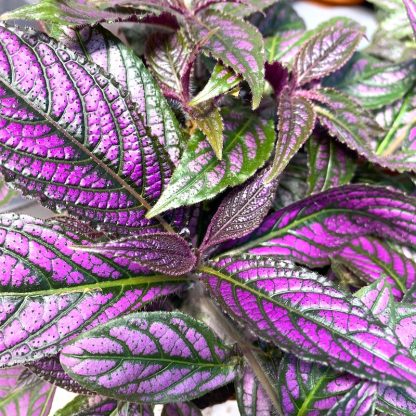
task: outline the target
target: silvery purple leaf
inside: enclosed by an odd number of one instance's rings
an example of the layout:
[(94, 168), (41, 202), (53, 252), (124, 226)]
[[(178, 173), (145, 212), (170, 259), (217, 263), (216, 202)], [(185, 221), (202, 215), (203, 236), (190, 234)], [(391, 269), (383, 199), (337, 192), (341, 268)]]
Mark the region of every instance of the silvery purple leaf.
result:
[(253, 112), (239, 111), (231, 112), (223, 110), (224, 124), (224, 138), (223, 157), (220, 162), (202, 133), (198, 132), (192, 136), (179, 164), (174, 173), (168, 187), (149, 214), (151, 217), (167, 210), (185, 205), (189, 205), (212, 198), (227, 188), (241, 184), (255, 173), (257, 169), (261, 168), (270, 156), (274, 144), (275, 136), (273, 120), (267, 120)]
[(190, 29), (192, 36), (199, 42), (204, 41), (202, 49), (206, 54), (218, 60), (224, 65), (233, 69), (235, 73), (241, 76), (249, 85), (252, 95), (252, 104), (253, 110), (259, 106), (263, 94), (264, 84), (264, 66), (265, 62), (263, 38), (256, 28), (245, 21), (227, 14), (223, 14), (213, 10), (206, 10), (198, 15), (199, 19), (192, 22)]
[(364, 108), (371, 109), (376, 109), (391, 104), (400, 99), (413, 87), (416, 77), (416, 60), (410, 60), (393, 64), (379, 60), (370, 55), (366, 55), (362, 53), (356, 53), (347, 65), (328, 79), (323, 81), (325, 86), (330, 86), (343, 91), (350, 96), (356, 98)]
[(254, 254), (286, 256), (290, 256), (297, 261), (315, 267), (319, 267), (329, 264), (330, 257), (335, 254), (353, 239), (362, 236), (377, 236), (385, 240), (391, 240), (399, 244), (412, 245), (416, 243), (416, 198), (407, 196), (400, 192), (385, 188), (362, 185), (348, 185), (326, 191), (304, 199), (269, 215), (258, 229), (252, 235), (250, 240), (233, 251), (239, 253), (247, 251)]
[(236, 392), (239, 409), (242, 416), (268, 416), (275, 415), (275, 410), (266, 392), (249, 366), (245, 365), (238, 368), (236, 380)]
[(180, 149), (182, 138), (178, 121), (155, 81), (139, 57), (108, 31), (101, 27), (92, 28), (87, 26), (77, 31), (68, 29), (62, 41), (72, 50), (103, 68), (106, 72), (110, 74), (130, 93), (132, 101), (136, 104), (138, 113), (142, 115), (153, 136), (155, 136), (168, 152), (171, 159), (176, 165), (181, 153)]
[[(228, 0), (221, 4), (217, 1), (218, 4), (217, 9), (225, 13), (242, 18), (242, 17), (246, 17), (255, 12), (261, 11), (266, 8), (274, 4), (278, 0), (236, 0)], [(231, 4), (225, 4), (229, 2)]]
[(326, 414), (328, 416), (348, 416), (352, 415), (359, 416), (373, 416), (374, 414), (377, 395), (377, 384), (370, 382), (363, 382), (356, 385), (333, 406)]
[[(416, 171), (416, 152), (412, 144), (408, 145), (404, 144), (399, 152), (396, 147), (384, 152), (381, 150), (386, 150), (384, 144), (380, 147), (378, 143), (383, 131), (374, 119), (374, 115), (361, 108), (359, 103), (342, 93), (332, 89), (326, 88), (318, 91), (327, 103), (314, 106), (321, 124), (328, 130), (329, 134), (348, 146), (351, 149), (357, 152), (371, 162), (388, 169), (401, 172), (406, 171)], [(394, 132), (388, 136), (394, 138)], [(400, 141), (399, 149), (403, 143)], [(412, 124), (409, 128), (413, 128)], [(405, 140), (406, 136), (402, 138)]]
[(146, 62), (155, 78), (158, 82), (165, 96), (169, 97), (184, 103), (188, 102), (190, 93), (189, 89), (189, 85), (185, 85), (183, 81), (188, 65), (188, 61), (190, 60), (191, 52), (183, 32), (180, 31), (173, 34), (163, 35), (159, 33), (149, 38), (146, 47), (145, 56)]
[(185, 279), (177, 277), (173, 278), (157, 275), (151, 275), (149, 271), (130, 259), (124, 258), (113, 258), (104, 254), (82, 253), (72, 247), (81, 244), (92, 244), (88, 238), (64, 229), (53, 221), (45, 223), (27, 216), (3, 215), (0, 219), (0, 264), (1, 276), (0, 283), (2, 290), (0, 297), (0, 365), (9, 366), (34, 360), (56, 354), (64, 342), (81, 331), (95, 326), (121, 314), (139, 309), (145, 304), (161, 296), (165, 296), (183, 288)]
[(145, 404), (125, 402), (118, 402), (117, 411), (115, 415), (111, 414), (110, 416), (154, 416), (154, 410), (153, 405), (149, 404)]
[(412, 28), (414, 36), (415, 38), (416, 36), (416, 5), (415, 0), (403, 0), (403, 4), (405, 5), (410, 24)]
[(29, 416), (39, 416), (48, 415), (51, 408), (55, 392), (55, 387), (50, 384), (39, 379), (28, 371), (21, 367), (15, 367), (0, 370), (0, 416), (12, 416), (16, 415)]
[(117, 408), (118, 404), (116, 400), (97, 395), (91, 396), (86, 396), (80, 395), (75, 397), (72, 401), (68, 403), (62, 408), (55, 413), (55, 416), (119, 416), (117, 413)]
[(240, 323), (249, 327), (259, 336), (302, 359), (328, 365), (339, 371), (347, 371), (356, 376), (390, 385), (407, 386), (416, 380), (416, 362), (392, 330), (381, 322), (362, 301), (339, 290), (332, 282), (316, 273), (290, 262), (273, 258), (246, 255), (238, 257), (227, 257), (200, 267), (201, 279), (206, 283), (211, 295), (229, 315)]
[(190, 402), (180, 402), (178, 403), (172, 403), (164, 405), (162, 412), (162, 416), (203, 416), (199, 408)]
[(59, 356), (54, 356), (39, 360), (37, 360), (25, 366), (39, 378), (59, 387), (71, 392), (84, 395), (94, 395), (95, 393), (90, 392), (68, 376), (64, 371), (59, 360)]
[(111, 258), (123, 258), (130, 259), (147, 268), (154, 271), (173, 276), (179, 276), (191, 271), (195, 265), (197, 260), (188, 242), (178, 235), (171, 233), (149, 233), (141, 235), (135, 235), (118, 240), (83, 246), (77, 246), (75, 250), (91, 253), (105, 254)]
[(225, 197), (211, 220), (200, 248), (200, 252), (228, 240), (243, 237), (252, 232), (260, 225), (264, 218), (270, 210), (275, 192), (279, 182), (275, 180), (266, 185), (265, 180), (269, 173), (268, 169), (264, 169), (254, 177), (238, 188), (233, 190)]
[(275, 150), (275, 155), (268, 179), (270, 180), (279, 176), (284, 170), (292, 158), (300, 149), (309, 137), (315, 125), (315, 121), (316, 115), (311, 102), (307, 99), (299, 95), (291, 94), (290, 90), (287, 86), (283, 90), (279, 98), (278, 113), (279, 117), (278, 130), (278, 137)]
[(405, 388), (390, 387), (381, 384), (378, 388), (378, 396), (376, 405), (377, 409), (390, 416), (414, 416), (416, 413), (416, 393), (411, 387)]
[(134, 402), (151, 403), (165, 403), (188, 400), (198, 397), (233, 380), (236, 362), (231, 353), (205, 324), (179, 312), (152, 312), (131, 314), (111, 321), (83, 334), (65, 346), (61, 354), (61, 362), (65, 370), (69, 375), (87, 388), (110, 397)]
[(3, 148), (0, 158), (0, 169), (6, 180), (29, 196), (39, 198), (42, 203), (53, 209), (66, 210), (75, 216), (100, 223), (102, 227), (122, 226), (123, 231), (130, 228), (157, 227), (157, 222), (144, 219), (145, 212), (159, 196), (171, 174), (168, 157), (158, 141), (149, 136), (134, 104), (121, 87), (116, 86), (112, 78), (96, 65), (88, 64), (84, 58), (42, 34), (36, 33), (29, 29), (23, 33), (16, 29), (0, 27), (0, 138)]
[(296, 77), (298, 85), (302, 85), (314, 80), (319, 79), (335, 71), (344, 65), (351, 57), (360, 42), (364, 32), (362, 27), (355, 22), (348, 19), (343, 19), (336, 22), (333, 26), (323, 30), (306, 42), (299, 51), (295, 59), (293, 70)]
[(400, 299), (403, 295), (416, 281), (416, 255), (404, 247), (396, 246), (386, 241), (367, 236), (362, 236), (351, 240), (340, 250), (332, 257), (333, 261), (339, 262), (365, 281), (372, 282), (382, 277), (386, 277), (396, 298)]
[(416, 304), (416, 283), (414, 283), (406, 292), (404, 298), (403, 297), (403, 302), (412, 303), (412, 304)]
[(352, 153), (340, 144), (336, 142), (326, 135), (319, 136), (321, 137), (313, 136), (308, 140), (307, 152), (308, 150), (308, 164), (309, 172), (308, 174), (309, 194), (312, 194), (324, 191), (328, 189), (348, 184), (353, 177), (357, 166)]

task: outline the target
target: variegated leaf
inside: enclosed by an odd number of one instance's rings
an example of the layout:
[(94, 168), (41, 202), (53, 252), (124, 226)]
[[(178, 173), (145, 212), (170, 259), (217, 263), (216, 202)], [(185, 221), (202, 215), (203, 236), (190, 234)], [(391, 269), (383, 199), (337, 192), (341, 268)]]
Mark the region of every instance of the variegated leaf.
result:
[(1, 272), (0, 315), (0, 365), (9, 366), (35, 360), (56, 354), (64, 342), (81, 331), (95, 326), (121, 314), (136, 310), (160, 296), (164, 296), (183, 288), (184, 278), (153, 275), (131, 259), (79, 252), (72, 246), (92, 244), (91, 239), (80, 232), (67, 231), (59, 224), (53, 222), (47, 223), (25, 216), (4, 215), (0, 219), (0, 268)]
[(265, 62), (263, 38), (256, 28), (248, 23), (238, 18), (212, 10), (203, 11), (199, 16), (200, 22), (194, 21), (190, 28), (192, 34), (195, 39), (200, 42), (204, 39), (203, 51), (218, 60), (224, 65), (231, 68), (247, 82), (251, 90), (253, 98), (252, 103), (253, 110), (259, 106), (263, 94), (264, 84), (264, 66)]
[(309, 171), (308, 176), (309, 194), (312, 194), (324, 191), (328, 189), (348, 184), (353, 177), (356, 169), (356, 164), (350, 152), (345, 148), (328, 137), (323, 135), (319, 137), (313, 136), (309, 139), (307, 148), (308, 154), (308, 165)]
[(415, 0), (403, 0), (403, 2), (406, 8), (406, 10), (411, 28), (412, 28), (414, 37), (416, 38), (416, 4)]
[(347, 371), (356, 376), (390, 385), (406, 387), (416, 379), (416, 362), (392, 330), (375, 317), (362, 301), (339, 290), (332, 282), (316, 273), (290, 262), (273, 258), (246, 255), (238, 257), (227, 257), (200, 268), (201, 278), (206, 284), (212, 296), (230, 316), (253, 330), (259, 336), (272, 342), (280, 348), (306, 360), (328, 365), (339, 371)]
[(411, 387), (407, 388), (401, 388), (379, 385), (378, 392), (378, 398), (376, 406), (378, 410), (379, 410), (390, 416), (414, 416), (416, 413), (416, 393)]
[(172, 403), (164, 405), (162, 412), (162, 416), (202, 416), (200, 409), (190, 402), (181, 402), (177, 403)]
[(261, 168), (269, 157), (274, 144), (275, 134), (272, 120), (268, 121), (254, 113), (243, 112), (228, 112), (223, 114), (225, 127), (224, 138), (223, 159), (219, 161), (202, 133), (196, 133), (190, 140), (179, 165), (176, 169), (168, 187), (149, 214), (153, 216), (170, 209), (181, 206), (188, 205), (212, 198), (228, 187), (239, 185), (253, 175), (257, 169)]
[(113, 412), (117, 412), (117, 402), (116, 400), (97, 395), (91, 396), (85, 396), (79, 395), (66, 405), (55, 413), (55, 416), (113, 416)]
[(302, 85), (314, 80), (319, 79), (335, 71), (344, 65), (350, 59), (358, 45), (364, 33), (363, 28), (356, 23), (347, 19), (342, 20), (338, 20), (334, 25), (319, 32), (302, 46), (295, 59), (293, 70), (296, 76), (298, 85)]
[(155, 136), (168, 152), (172, 161), (176, 164), (180, 157), (182, 137), (178, 121), (155, 81), (139, 57), (108, 31), (101, 27), (92, 28), (87, 26), (77, 31), (67, 29), (65, 36), (62, 40), (68, 47), (101, 67), (110, 74), (130, 93), (132, 100), (137, 106), (137, 110), (143, 117), (146, 124), (153, 136)]
[(278, 111), (279, 117), (278, 132), (278, 136), (273, 163), (267, 181), (271, 180), (279, 176), (284, 170), (292, 158), (300, 149), (309, 137), (315, 125), (315, 112), (312, 105), (308, 99), (298, 95), (291, 95), (290, 91), (287, 86), (282, 92), (279, 98), (279, 106)]
[(0, 124), (0, 169), (6, 180), (29, 196), (39, 198), (42, 203), (53, 209), (68, 210), (71, 214), (100, 223), (101, 227), (113, 227), (120, 226), (119, 231), (137, 228), (157, 226), (157, 222), (144, 218), (145, 212), (158, 197), (169, 179), (171, 172), (167, 155), (157, 140), (148, 136), (145, 126), (130, 98), (121, 87), (115, 85), (112, 78), (96, 65), (88, 64), (84, 58), (42, 34), (0, 27)]
[(105, 324), (85, 333), (65, 346), (61, 354), (61, 363), (70, 376), (86, 387), (106, 396), (134, 402), (153, 403), (168, 403), (172, 401), (189, 400), (200, 396), (233, 380), (236, 361), (231, 355), (230, 349), (224, 346), (209, 328), (202, 323), (188, 316), (178, 312), (170, 313), (155, 312), (151, 313), (137, 313), (113, 320), (109, 324)]

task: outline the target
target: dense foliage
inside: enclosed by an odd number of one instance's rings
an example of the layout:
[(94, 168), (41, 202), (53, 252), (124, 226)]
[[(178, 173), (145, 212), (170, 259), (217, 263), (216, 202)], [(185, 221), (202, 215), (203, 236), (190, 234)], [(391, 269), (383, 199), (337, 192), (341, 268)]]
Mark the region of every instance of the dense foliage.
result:
[[(151, 416), (155, 404), (163, 404), (163, 416), (200, 415), (200, 408), (236, 396), (242, 416), (416, 415), (416, 146), (416, 7), (413, 0), (374, 0), (380, 25), (371, 45), (359, 50), (365, 31), (357, 22), (337, 17), (309, 31), (289, 2), (268, 0), (45, 0), (3, 15), (0, 30), (0, 212), (0, 415), (48, 415), (57, 385), (79, 395), (57, 413), (61, 416)], [(33, 199), (50, 210), (49, 218), (43, 220), (16, 213), (19, 198)], [(15, 18), (33, 21), (30, 29), (12, 25)]]

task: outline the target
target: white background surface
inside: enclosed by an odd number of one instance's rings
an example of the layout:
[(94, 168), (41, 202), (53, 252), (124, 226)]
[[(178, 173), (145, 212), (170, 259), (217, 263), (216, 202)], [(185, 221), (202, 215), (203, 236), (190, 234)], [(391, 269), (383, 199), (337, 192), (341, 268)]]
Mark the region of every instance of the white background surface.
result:
[[(351, 7), (329, 6), (322, 6), (304, 1), (298, 1), (294, 6), (297, 11), (304, 19), (308, 29), (314, 28), (322, 22), (332, 17), (340, 16), (353, 18), (367, 28), (367, 37), (370, 39), (375, 29), (376, 25), (374, 17), (370, 11), (366, 8), (357, 6)], [(238, 409), (235, 401), (231, 401), (214, 407), (203, 411), (204, 416), (232, 416), (239, 415)], [(58, 389), (51, 412), (52, 416), (55, 411), (59, 409), (72, 399), (75, 395), (64, 390)], [(23, 0), (0, 0), (0, 13), (13, 9), (23, 3)], [(159, 416), (160, 412), (161, 406), (157, 406), (156, 416)], [(32, 210), (31, 214), (37, 216), (41, 212)], [(31, 2), (35, 4), (36, 0), (29, 0), (27, 3)]]

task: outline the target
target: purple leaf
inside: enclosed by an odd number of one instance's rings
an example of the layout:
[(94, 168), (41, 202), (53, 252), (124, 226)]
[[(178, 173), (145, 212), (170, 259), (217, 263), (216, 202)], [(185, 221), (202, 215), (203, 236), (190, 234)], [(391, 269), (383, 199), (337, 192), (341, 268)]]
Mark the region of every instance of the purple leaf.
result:
[(202, 416), (202, 414), (198, 407), (190, 402), (183, 402), (181, 403), (172, 403), (164, 405), (162, 413), (162, 416)]
[(393, 150), (382, 154), (378, 148), (378, 139), (383, 131), (374, 119), (374, 115), (361, 108), (359, 104), (344, 94), (335, 90), (326, 88), (318, 91), (326, 102), (326, 104), (314, 106), (321, 124), (328, 130), (329, 134), (345, 144), (351, 149), (357, 152), (371, 162), (376, 164), (382, 167), (401, 172), (406, 171), (416, 171), (416, 166), (415, 162), (416, 156), (415, 148), (405, 146), (401, 151), (397, 152)]
[(254, 177), (238, 188), (233, 190), (225, 197), (211, 220), (200, 248), (201, 252), (213, 246), (228, 240), (243, 237), (252, 232), (260, 225), (264, 218), (270, 210), (278, 182), (275, 180), (267, 184), (264, 181), (269, 172), (265, 169)]
[(263, 38), (256, 28), (243, 20), (211, 10), (206, 10), (199, 14), (199, 20), (194, 20), (190, 29), (194, 38), (198, 41), (206, 40), (203, 46), (203, 51), (218, 60), (224, 65), (231, 68), (247, 82), (253, 95), (252, 104), (253, 110), (259, 106), (263, 94), (264, 84), (264, 66), (265, 62)]
[(42, 34), (38, 34), (29, 29), (23, 33), (19, 30), (0, 27), (0, 142), (3, 148), (0, 158), (0, 170), (8, 181), (31, 197), (40, 197), (42, 203), (56, 210), (66, 209), (72, 215), (99, 222), (101, 226), (123, 226), (123, 230), (140, 227), (154, 227), (158, 224), (144, 218), (145, 212), (159, 196), (171, 174), (167, 156), (159, 143), (147, 135), (146, 129), (133, 104), (123, 89), (114, 85), (114, 81), (97, 66), (88, 63), (68, 49)]
[(271, 63), (267, 62), (265, 66), (265, 77), (273, 89), (274, 93), (276, 97), (280, 97), (281, 93), (288, 83), (289, 76), (288, 75), (288, 70), (279, 62), (275, 62)]
[(63, 40), (66, 46), (73, 50), (78, 54), (98, 65), (111, 75), (130, 93), (132, 101), (136, 104), (138, 113), (142, 115), (153, 136), (157, 138), (168, 152), (172, 161), (176, 164), (180, 156), (180, 147), (182, 139), (179, 124), (166, 100), (163, 96), (158, 86), (141, 60), (136, 54), (108, 31), (101, 27), (92, 28), (88, 26), (78, 31), (67, 29), (66, 36)]
[(348, 416), (352, 415), (359, 416), (373, 416), (374, 414), (377, 392), (377, 384), (370, 382), (363, 382), (358, 384), (354, 387), (331, 408), (326, 414), (328, 416)]
[(149, 275), (149, 271), (132, 260), (76, 251), (72, 246), (82, 244), (92, 244), (88, 238), (65, 231), (61, 226), (52, 222), (47, 223), (24, 216), (5, 215), (0, 218), (0, 247), (2, 251), (0, 256), (1, 284), (2, 292), (0, 296), (0, 365), (14, 365), (56, 354), (64, 342), (81, 331), (95, 326), (121, 314), (135, 310), (161, 296), (165, 296), (183, 288), (184, 278)]
[(379, 385), (378, 390), (378, 398), (376, 406), (381, 411), (390, 416), (414, 416), (416, 413), (416, 394), (412, 387), (406, 388), (391, 387), (383, 385)]
[(386, 277), (388, 282), (392, 286), (392, 290), (395, 297), (400, 299), (409, 287), (416, 282), (416, 258), (415, 254), (403, 248), (397, 247), (387, 241), (386, 242), (372, 237), (363, 236), (353, 239), (332, 257), (333, 260), (342, 264), (352, 271), (364, 281), (372, 282), (382, 277)]
[(211, 294), (224, 310), (240, 323), (249, 327), (259, 336), (302, 359), (315, 361), (369, 380), (405, 387), (416, 380), (416, 363), (391, 329), (382, 324), (360, 300), (340, 291), (330, 281), (316, 273), (287, 261), (246, 255), (241, 257), (228, 257), (200, 268), (202, 280), (206, 283)]
[(269, 157), (273, 147), (275, 138), (273, 120), (267, 120), (253, 112), (239, 111), (230, 112), (223, 110), (225, 128), (224, 137), (223, 159), (219, 161), (202, 133), (198, 132), (192, 136), (184, 153), (180, 163), (176, 169), (168, 187), (151, 211), (148, 215), (153, 216), (170, 209), (185, 205), (189, 205), (212, 198), (228, 187), (239, 185), (253, 175), (257, 169), (261, 168)]
[(287, 86), (282, 92), (279, 98), (278, 115), (279, 113), (278, 136), (273, 164), (267, 181), (277, 177), (281, 174), (295, 154), (297, 153), (309, 137), (315, 125), (315, 112), (311, 103), (308, 99), (298, 95), (291, 95), (289, 88)]
[(416, 4), (414, 0), (403, 0), (403, 4), (405, 5), (410, 24), (412, 28), (414, 36), (415, 38), (416, 36)]
[(188, 400), (198, 397), (233, 380), (236, 361), (231, 355), (231, 351), (220, 342), (209, 328), (200, 322), (179, 312), (169, 313), (155, 312), (153, 313), (135, 313), (114, 320), (85, 333), (65, 346), (61, 354), (61, 362), (65, 370), (69, 375), (87, 388), (110, 397), (134, 402), (153, 403), (165, 403)]
[(416, 199), (395, 191), (385, 188), (362, 185), (350, 185), (345, 187), (334, 188), (295, 203), (268, 216), (263, 223), (253, 235), (250, 241), (233, 251), (238, 252), (249, 251), (254, 254), (288, 256), (302, 263), (315, 267), (319, 267), (329, 264), (330, 257), (335, 254), (354, 238), (362, 236), (371, 235), (406, 245), (416, 244)]
[(119, 402), (117, 412), (115, 416), (154, 416), (153, 405), (149, 404), (145, 404), (125, 402)]
[(314, 80), (319, 79), (335, 71), (344, 65), (351, 57), (358, 45), (363, 35), (363, 28), (356, 23), (348, 19), (339, 20), (331, 27), (324, 29), (309, 40), (302, 46), (295, 59), (293, 71), (297, 79), (298, 85), (302, 85)]
[[(119, 416), (117, 410), (118, 405), (116, 400), (97, 395), (91, 396), (85, 396), (79, 395), (55, 413), (55, 416)], [(140, 415), (130, 415), (133, 416), (142, 416)]]
[(170, 233), (153, 233), (151, 234), (135, 235), (118, 240), (84, 246), (77, 246), (76, 249), (84, 252), (104, 254), (111, 258), (126, 258), (136, 262), (141, 265), (154, 271), (173, 276), (179, 276), (191, 271), (195, 265), (197, 260), (187, 241), (178, 235)]
[(0, 370), (0, 415), (3, 416), (25, 415), (30, 416), (39, 416), (48, 415), (51, 408), (55, 392), (55, 387), (42, 381), (32, 374), (23, 368), (19, 367), (14, 367)]
[(348, 184), (353, 177), (356, 169), (356, 164), (350, 152), (344, 147), (325, 135), (320, 137), (312, 136), (308, 142), (308, 164), (309, 172), (308, 177), (309, 189), (309, 193), (312, 194), (324, 191), (328, 189)]
[(55, 356), (35, 361), (26, 366), (33, 373), (39, 378), (68, 391), (84, 395), (95, 395), (83, 387), (65, 373), (59, 361), (59, 356)]
[(236, 383), (236, 392), (239, 409), (242, 416), (270, 416), (274, 414), (274, 408), (266, 392), (249, 366), (241, 366), (237, 372)]

